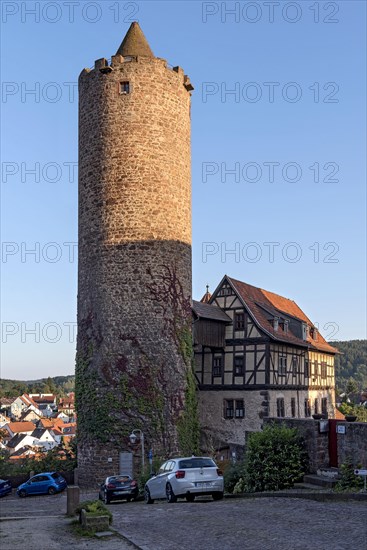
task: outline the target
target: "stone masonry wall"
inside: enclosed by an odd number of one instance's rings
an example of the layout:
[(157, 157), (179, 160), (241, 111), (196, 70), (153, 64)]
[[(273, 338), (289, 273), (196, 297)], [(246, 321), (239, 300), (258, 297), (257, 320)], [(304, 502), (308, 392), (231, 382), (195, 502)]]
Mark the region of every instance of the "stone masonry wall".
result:
[(346, 434), (337, 433), (338, 459), (338, 465), (351, 461), (355, 467), (362, 466), (363, 469), (367, 469), (367, 423), (357, 422), (344, 422)]
[[(141, 429), (145, 434), (146, 449), (153, 448), (154, 454), (170, 455), (178, 450), (176, 423), (184, 407), (184, 393), (189, 362), (183, 357), (182, 348), (191, 320), (191, 165), (190, 142), (190, 95), (182, 69), (170, 70), (163, 59), (141, 57), (125, 59), (114, 55), (112, 72), (100, 72), (106, 65), (105, 59), (97, 61), (94, 70), (84, 70), (79, 77), (79, 262), (78, 285), (78, 331), (76, 381), (76, 393), (78, 420), (78, 464), (80, 486), (89, 485), (118, 470), (119, 451), (129, 449), (129, 435), (133, 429)], [(121, 95), (120, 82), (129, 82), (130, 92)]]
[[(199, 401), (199, 413), (200, 423), (202, 430), (202, 444), (206, 451), (210, 450), (211, 445), (217, 449), (224, 445), (228, 445), (232, 449), (245, 446), (246, 440), (248, 433), (261, 430), (262, 421), (263, 405), (264, 396), (259, 392), (250, 391), (246, 392), (242, 390), (234, 391), (205, 391), (201, 390), (198, 395)], [(245, 417), (241, 419), (235, 418), (228, 419), (224, 418), (224, 399), (244, 399)]]
[[(301, 435), (305, 439), (306, 448), (309, 458), (309, 465), (310, 473), (316, 473), (319, 468), (329, 467), (330, 463), (329, 456), (329, 433), (319, 433), (319, 420), (307, 419), (302, 420), (296, 419), (280, 419), (270, 418), (263, 421), (266, 423), (283, 423), (288, 427), (297, 428)], [(353, 423), (341, 421), (337, 424), (345, 426), (345, 434), (337, 433), (338, 462), (338, 467), (350, 460), (356, 468), (360, 464), (363, 468), (367, 468), (367, 423)], [(335, 428), (335, 424), (332, 426), (329, 422), (329, 428)]]

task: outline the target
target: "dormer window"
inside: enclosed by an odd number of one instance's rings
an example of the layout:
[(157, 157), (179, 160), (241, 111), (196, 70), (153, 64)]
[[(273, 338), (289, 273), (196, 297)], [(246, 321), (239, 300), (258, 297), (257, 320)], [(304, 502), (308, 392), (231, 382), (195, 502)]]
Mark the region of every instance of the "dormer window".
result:
[(120, 83), (120, 91), (119, 89), (120, 94), (125, 95), (130, 93), (130, 85), (129, 81), (123, 81), (121, 82)]
[(279, 325), (279, 319), (278, 317), (274, 317), (273, 322), (273, 327), (275, 331), (278, 331)]
[(318, 329), (316, 327), (312, 327), (310, 330), (310, 335), (313, 340), (317, 341), (318, 339)]

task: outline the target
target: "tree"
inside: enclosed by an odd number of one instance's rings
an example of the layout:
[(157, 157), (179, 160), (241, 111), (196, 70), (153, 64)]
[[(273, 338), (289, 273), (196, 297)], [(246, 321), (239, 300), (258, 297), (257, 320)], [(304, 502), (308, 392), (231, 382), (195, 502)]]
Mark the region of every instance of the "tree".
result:
[(347, 397), (348, 397), (352, 394), (354, 394), (358, 393), (358, 386), (354, 378), (352, 377), (350, 377), (346, 385), (345, 392)]
[(56, 386), (52, 378), (49, 376), (46, 381), (45, 384), (44, 393), (50, 393), (55, 394), (56, 392)]

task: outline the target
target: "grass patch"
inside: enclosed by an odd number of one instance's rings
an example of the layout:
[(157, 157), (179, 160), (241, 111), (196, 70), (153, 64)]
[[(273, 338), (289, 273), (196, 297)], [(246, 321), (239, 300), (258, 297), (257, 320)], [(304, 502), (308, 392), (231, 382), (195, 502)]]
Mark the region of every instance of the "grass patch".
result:
[(79, 522), (79, 520), (75, 520), (71, 522), (71, 529), (73, 534), (78, 537), (92, 538), (96, 535), (96, 530), (89, 529), (89, 530), (86, 529), (82, 527), (82, 526)]
[(86, 500), (88, 501), (83, 501), (79, 503), (78, 507), (76, 508), (75, 513), (80, 515), (82, 508), (86, 511), (89, 516), (97, 517), (98, 516), (109, 516), (109, 524), (111, 524), (113, 518), (112, 514), (109, 509), (105, 506), (103, 502), (99, 500)]

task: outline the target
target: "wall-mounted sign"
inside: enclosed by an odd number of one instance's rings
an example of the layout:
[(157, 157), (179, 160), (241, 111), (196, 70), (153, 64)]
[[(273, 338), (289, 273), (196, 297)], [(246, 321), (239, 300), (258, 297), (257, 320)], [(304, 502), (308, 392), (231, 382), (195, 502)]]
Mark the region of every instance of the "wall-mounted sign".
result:
[(336, 432), (339, 434), (345, 434), (346, 432), (346, 430), (345, 425), (339, 424), (337, 424), (336, 427)]
[(321, 419), (319, 422), (319, 433), (325, 433), (329, 431), (329, 423), (327, 419)]

